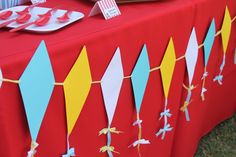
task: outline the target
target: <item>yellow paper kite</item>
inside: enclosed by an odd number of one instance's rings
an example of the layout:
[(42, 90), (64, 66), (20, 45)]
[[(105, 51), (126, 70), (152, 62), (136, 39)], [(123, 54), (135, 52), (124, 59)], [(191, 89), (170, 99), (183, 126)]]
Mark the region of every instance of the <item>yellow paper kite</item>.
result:
[(161, 112), (159, 120), (161, 120), (164, 116), (164, 124), (163, 128), (159, 129), (159, 130), (156, 134), (157, 137), (161, 135), (161, 139), (163, 140), (165, 136), (165, 134), (173, 129), (169, 123), (168, 122), (168, 118), (170, 118), (172, 116), (170, 112), (170, 109), (167, 108), (168, 102), (168, 96), (171, 83), (175, 65), (176, 59), (175, 50), (173, 40), (171, 37), (167, 48), (163, 59), (161, 64), (160, 68), (162, 79), (163, 86), (165, 98), (164, 112)]
[(222, 39), (223, 45), (223, 50), (225, 54), (227, 51), (227, 49), (229, 41), (231, 30), (231, 24), (232, 26), (231, 22), (231, 18), (227, 5), (225, 11), (224, 19), (221, 30)]
[(165, 96), (166, 100), (168, 98), (169, 90), (172, 78), (172, 77), (174, 70), (176, 59), (175, 50), (173, 42), (173, 41), (172, 37), (169, 42), (168, 46), (163, 59), (161, 64), (160, 68), (162, 79), (164, 91)]
[(224, 18), (221, 30), (220, 32), (221, 32), (223, 48), (223, 57), (222, 62), (220, 66), (220, 70), (218, 75), (214, 77), (213, 81), (215, 82), (219, 82), (217, 83), (221, 85), (223, 84), (223, 70), (225, 66), (226, 62), (226, 54), (228, 45), (231, 32), (231, 19), (229, 11), (227, 6), (226, 6)]
[(68, 134), (71, 134), (73, 128), (82, 109), (89, 92), (91, 87), (92, 78), (91, 77), (90, 69), (87, 54), (85, 46), (82, 50), (80, 55), (71, 70), (69, 74), (64, 82), (64, 86), (66, 105), (66, 110), (68, 130)]
[[(66, 109), (68, 138), (72, 131), (80, 114), (85, 102), (90, 90), (92, 81), (87, 53), (86, 49), (84, 46), (83, 48), (80, 55), (73, 66), (67, 77), (64, 82), (64, 89), (66, 105)], [(67, 153), (72, 151), (68, 148)]]

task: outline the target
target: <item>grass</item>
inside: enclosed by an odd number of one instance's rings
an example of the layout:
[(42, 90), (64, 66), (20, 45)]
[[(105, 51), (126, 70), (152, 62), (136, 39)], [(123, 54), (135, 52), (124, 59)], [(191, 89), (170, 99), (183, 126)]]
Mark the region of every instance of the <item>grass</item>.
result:
[(198, 149), (195, 155), (195, 157), (236, 157), (236, 113), (233, 117), (220, 124), (211, 132), (207, 135), (202, 138), (199, 144)]

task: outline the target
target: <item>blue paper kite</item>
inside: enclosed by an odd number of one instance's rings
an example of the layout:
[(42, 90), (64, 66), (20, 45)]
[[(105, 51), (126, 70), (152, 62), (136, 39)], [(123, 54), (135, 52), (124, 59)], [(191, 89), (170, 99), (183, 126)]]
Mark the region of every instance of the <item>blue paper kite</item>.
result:
[(35, 150), (34, 150), (37, 146), (36, 142), (37, 138), (40, 128), (42, 122), (53, 90), (55, 81), (52, 68), (45, 43), (46, 42), (42, 41), (28, 65), (20, 78), (20, 83), (19, 84), (21, 93), (23, 100), (27, 118), (28, 123), (30, 132), (32, 139), (31, 151), (28, 152), (28, 156), (31, 156), (35, 154)]
[(150, 144), (149, 140), (146, 140), (142, 138), (142, 124), (141, 126), (142, 121), (140, 118), (139, 114), (140, 112), (142, 102), (147, 84), (149, 76), (150, 70), (149, 60), (147, 50), (146, 45), (144, 45), (141, 53), (138, 59), (134, 69), (132, 73), (131, 78), (133, 89), (135, 101), (135, 105), (137, 114), (137, 119), (133, 124), (133, 126), (138, 125), (139, 131), (138, 138), (139, 139), (134, 142), (130, 146), (136, 147), (137, 145), (137, 149), (140, 157), (140, 145), (143, 144)]

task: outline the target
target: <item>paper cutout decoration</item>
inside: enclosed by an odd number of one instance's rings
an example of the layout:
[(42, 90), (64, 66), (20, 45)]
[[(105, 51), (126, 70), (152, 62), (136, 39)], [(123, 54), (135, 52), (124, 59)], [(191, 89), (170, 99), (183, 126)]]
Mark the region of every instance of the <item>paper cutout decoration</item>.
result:
[[(68, 144), (69, 145), (69, 137), (72, 131), (81, 112), (85, 102), (90, 90), (91, 86), (92, 79), (91, 76), (89, 63), (86, 49), (84, 46), (78, 58), (69, 73), (64, 82), (64, 88), (66, 107), (67, 127), (67, 131), (68, 135), (67, 139)], [(67, 151), (68, 154), (73, 148), (69, 149), (68, 145)]]
[(231, 17), (227, 6), (226, 6), (224, 18), (223, 24), (221, 30), (222, 40), (223, 46), (223, 50), (225, 54), (227, 51), (227, 49), (229, 41), (231, 30), (231, 24), (232, 26), (231, 21)]
[[(52, 68), (48, 54), (46, 46), (44, 41), (42, 41), (36, 51), (34, 55), (19, 80), (20, 81), (19, 85), (24, 104), (25, 109), (28, 123), (30, 132), (32, 139), (32, 145), (35, 146), (35, 147), (31, 147), (31, 149), (28, 154), (32, 155), (35, 154), (34, 148), (38, 146), (36, 142), (40, 127), (46, 111), (48, 104), (54, 88), (54, 83), (55, 81)], [(33, 153), (31, 154), (30, 153), (31, 151)]]
[(213, 46), (214, 41), (216, 32), (215, 24), (215, 20), (213, 19), (209, 28), (208, 32), (204, 41), (204, 61), (205, 67), (207, 66), (210, 54), (211, 54), (211, 50)]
[(216, 76), (215, 77), (213, 80), (215, 82), (217, 81), (221, 86), (222, 84), (223, 78), (223, 74), (222, 74), (226, 61), (226, 54), (228, 45), (231, 32), (231, 19), (229, 11), (227, 6), (226, 6), (224, 18), (221, 30), (222, 41), (223, 47), (223, 54), (224, 52), (222, 62), (220, 67), (220, 71), (218, 75)]
[(108, 116), (108, 122), (110, 126), (114, 115), (117, 104), (118, 99), (120, 92), (124, 76), (123, 73), (123, 69), (121, 59), (120, 50), (118, 47), (106, 71), (102, 78), (101, 83), (102, 91), (104, 99), (106, 111)]
[(196, 33), (195, 28), (193, 28), (192, 31), (188, 44), (187, 49), (185, 54), (185, 58), (186, 62), (188, 75), (189, 81), (189, 85), (193, 84), (192, 83), (193, 78), (195, 70), (198, 57), (198, 45)]
[(143, 144), (150, 144), (150, 142), (148, 140), (142, 139), (141, 132), (142, 134), (142, 124), (141, 126), (142, 121), (140, 118), (139, 114), (140, 112), (142, 102), (147, 84), (149, 76), (150, 68), (149, 60), (147, 50), (146, 43), (143, 47), (142, 51), (137, 61), (134, 69), (131, 76), (132, 85), (134, 94), (136, 111), (137, 113), (137, 119), (133, 124), (133, 126), (138, 125), (139, 129), (139, 131), (138, 140), (133, 143), (133, 144), (129, 146), (132, 147), (130, 146), (136, 147), (137, 145), (137, 149), (140, 157), (140, 145)]
[(0, 67), (0, 89), (2, 85), (2, 83), (3, 77), (2, 72)]
[(101, 83), (102, 91), (106, 110), (108, 118), (108, 127), (101, 130), (99, 134), (99, 135), (103, 134), (107, 134), (107, 146), (102, 147), (99, 152), (107, 152), (109, 156), (109, 157), (113, 157), (112, 152), (115, 152), (113, 146), (111, 146), (111, 133), (115, 133), (118, 134), (121, 132), (116, 130), (116, 128), (111, 128), (111, 124), (113, 119), (117, 104), (122, 84), (124, 76), (123, 72), (123, 68), (121, 59), (120, 50), (118, 47), (108, 67), (107, 68), (105, 73), (102, 78)]
[(133, 89), (135, 101), (135, 104), (137, 113), (140, 113), (140, 110), (141, 106), (145, 91), (147, 84), (148, 81), (150, 68), (148, 56), (146, 45), (144, 45), (141, 53), (136, 64), (131, 76), (132, 76), (131, 78)]
[(172, 78), (172, 77), (174, 70), (176, 59), (175, 51), (172, 37), (169, 42), (168, 46), (163, 59), (160, 67), (161, 74), (163, 85), (164, 93), (166, 100), (168, 97), (169, 91)]
[(170, 124), (168, 124), (168, 118), (172, 117), (171, 116), (170, 111), (167, 107), (168, 103), (168, 99), (169, 91), (171, 83), (174, 70), (176, 61), (176, 58), (174, 45), (172, 37), (170, 39), (165, 53), (160, 67), (161, 74), (163, 86), (165, 99), (164, 111), (160, 114), (160, 119), (158, 120), (162, 119), (163, 116), (164, 118), (164, 127), (159, 130), (156, 134), (157, 138), (159, 135), (163, 135), (161, 139), (163, 140), (167, 131), (171, 131), (173, 128), (170, 127)]
[(86, 49), (84, 46), (83, 48), (80, 55), (73, 66), (69, 73), (64, 82), (64, 88), (66, 104), (66, 110), (68, 130), (68, 134), (71, 134), (73, 128), (79, 116), (90, 90), (92, 81), (87, 53)]
[(116, 0), (99, 0), (101, 1), (97, 1), (91, 11), (89, 15), (89, 16), (93, 16), (98, 14), (101, 13), (102, 13), (105, 19), (107, 20), (117, 16), (121, 15), (121, 13), (115, 1)]
[(183, 106), (181, 107), (181, 111), (185, 112), (186, 121), (190, 121), (190, 116), (189, 118), (188, 110), (187, 106), (189, 105), (191, 98), (192, 91), (194, 88), (194, 86), (192, 84), (193, 77), (195, 70), (198, 57), (198, 45), (197, 38), (195, 30), (195, 28), (193, 28), (190, 37), (187, 48), (185, 55), (186, 64), (187, 68), (189, 82), (189, 86), (185, 88), (188, 90), (188, 94)]
[(214, 17), (209, 28), (208, 32), (204, 41), (204, 73), (202, 77), (203, 82), (202, 87), (201, 95), (203, 102), (205, 99), (204, 93), (208, 90), (205, 87), (205, 80), (208, 75), (208, 74), (207, 70), (206, 70), (209, 58), (209, 56), (210, 56), (214, 41), (216, 32), (215, 23)]

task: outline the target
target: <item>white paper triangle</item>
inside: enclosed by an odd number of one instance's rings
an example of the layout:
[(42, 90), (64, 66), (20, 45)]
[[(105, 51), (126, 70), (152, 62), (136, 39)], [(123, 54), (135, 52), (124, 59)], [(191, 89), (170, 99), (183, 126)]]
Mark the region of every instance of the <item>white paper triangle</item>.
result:
[(103, 96), (109, 124), (111, 124), (115, 111), (122, 84), (124, 76), (123, 71), (122, 63), (121, 59), (120, 50), (118, 47), (117, 49), (104, 75), (103, 75), (101, 84)]
[(193, 28), (192, 31), (188, 44), (185, 56), (187, 67), (189, 82), (190, 86), (192, 83), (192, 82), (194, 74), (195, 69), (198, 56), (198, 44), (196, 35), (195, 28)]

